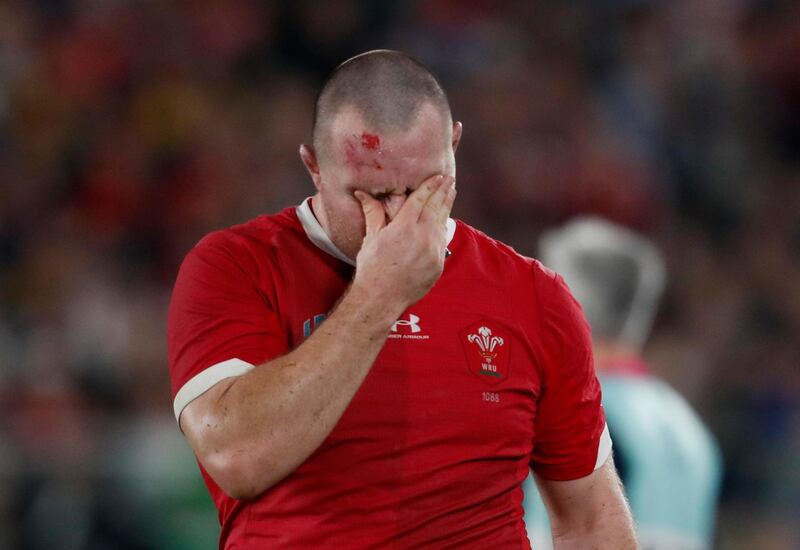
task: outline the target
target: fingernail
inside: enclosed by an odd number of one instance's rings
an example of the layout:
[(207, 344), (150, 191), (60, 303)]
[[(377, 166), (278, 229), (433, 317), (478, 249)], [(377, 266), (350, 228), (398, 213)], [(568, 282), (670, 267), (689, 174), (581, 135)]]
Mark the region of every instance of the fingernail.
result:
[(363, 201), (365, 197), (363, 192), (361, 191), (355, 191), (354, 194), (355, 198), (361, 202), (363, 202)]

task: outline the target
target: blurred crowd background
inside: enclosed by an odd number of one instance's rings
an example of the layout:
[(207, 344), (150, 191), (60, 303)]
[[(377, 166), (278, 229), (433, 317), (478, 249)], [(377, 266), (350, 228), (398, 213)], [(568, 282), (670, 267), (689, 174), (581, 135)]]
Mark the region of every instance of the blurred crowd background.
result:
[(645, 356), (696, 408), (719, 440), (726, 466), (716, 537), (718, 549), (800, 549), (800, 3), (791, 1), (719, 0), (428, 1), (74, 0), (0, 0), (0, 549), (211, 548), (219, 527), (190, 452), (172, 417), (165, 349), (165, 309), (182, 255), (206, 232), (295, 204), (313, 191), (296, 153), (299, 143), (309, 141), (313, 100), (321, 80), (337, 63), (357, 52), (378, 47), (399, 48), (419, 57), (440, 76), (466, 132), (457, 156), (459, 193), (454, 215), (533, 256), (540, 232), (577, 214), (596, 213), (645, 233), (661, 247), (667, 260), (670, 283)]

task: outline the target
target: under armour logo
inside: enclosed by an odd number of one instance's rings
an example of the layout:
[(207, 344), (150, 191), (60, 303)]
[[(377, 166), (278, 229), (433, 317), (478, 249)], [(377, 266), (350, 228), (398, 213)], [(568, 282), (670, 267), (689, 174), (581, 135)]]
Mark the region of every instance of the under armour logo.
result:
[(392, 328), (391, 327), (392, 332), (398, 332), (398, 327), (400, 326), (409, 327), (411, 333), (417, 333), (421, 331), (419, 324), (420, 319), (417, 315), (409, 314), (409, 319), (407, 320), (402, 318), (393, 323)]

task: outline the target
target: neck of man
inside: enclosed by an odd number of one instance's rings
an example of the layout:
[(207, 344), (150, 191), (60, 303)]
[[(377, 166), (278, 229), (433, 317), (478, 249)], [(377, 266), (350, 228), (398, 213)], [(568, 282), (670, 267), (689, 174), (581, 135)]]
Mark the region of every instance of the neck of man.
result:
[(329, 226), (322, 199), (319, 193), (317, 193), (311, 197), (310, 204), (312, 213), (330, 239), (331, 233)]

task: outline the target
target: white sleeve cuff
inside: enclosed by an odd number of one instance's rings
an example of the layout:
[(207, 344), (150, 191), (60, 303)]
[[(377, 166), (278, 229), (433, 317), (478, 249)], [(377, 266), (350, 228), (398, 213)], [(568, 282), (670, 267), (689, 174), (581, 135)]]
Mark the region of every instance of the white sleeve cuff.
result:
[(209, 367), (197, 374), (185, 383), (177, 393), (173, 404), (175, 417), (180, 426), (180, 416), (184, 408), (195, 399), (210, 389), (219, 382), (227, 378), (238, 376), (245, 374), (254, 368), (253, 365), (237, 358), (233, 358), (214, 365)]
[(595, 463), (595, 471), (604, 464), (610, 455), (612, 450), (612, 440), (611, 440), (607, 424), (605, 424), (598, 446), (596, 465)]

